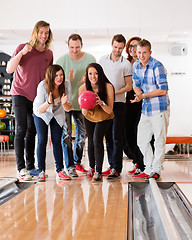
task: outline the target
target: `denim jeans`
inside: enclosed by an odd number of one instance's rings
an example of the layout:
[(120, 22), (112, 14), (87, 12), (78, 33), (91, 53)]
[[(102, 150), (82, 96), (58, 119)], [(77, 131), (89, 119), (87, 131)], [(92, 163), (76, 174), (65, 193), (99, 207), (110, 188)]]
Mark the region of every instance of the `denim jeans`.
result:
[[(82, 156), (83, 154), (83, 150), (85, 143), (86, 132), (84, 123), (84, 119), (83, 114), (79, 111), (68, 111), (70, 112), (65, 112), (66, 117), (66, 121), (63, 127), (62, 140), (62, 145), (64, 154), (64, 158), (66, 166), (67, 169), (74, 168), (76, 164), (80, 164), (81, 162)], [(72, 146), (72, 115), (73, 117), (76, 128), (76, 135), (75, 139), (74, 146)]]
[[(35, 140), (36, 132), (34, 123), (33, 112), (33, 102), (27, 99), (26, 97), (18, 95), (13, 95), (12, 98), (13, 107), (15, 116), (15, 132), (14, 145), (16, 157), (17, 167), (18, 171), (19, 171), (24, 168), (27, 168), (27, 170), (32, 170), (34, 167), (35, 159), (34, 155), (35, 147)], [(25, 150), (26, 165), (25, 166), (24, 151)]]
[(123, 148), (124, 139), (124, 135), (125, 127), (124, 128), (125, 122), (125, 103), (121, 102), (115, 102), (114, 105), (113, 109), (115, 117), (114, 118), (111, 127), (108, 131), (106, 135), (106, 145), (107, 149), (108, 159), (110, 166), (110, 168), (115, 168), (115, 170), (119, 173), (121, 173), (122, 169)]
[[(48, 140), (48, 126), (44, 121), (44, 120), (34, 115), (35, 126), (36, 128), (38, 138), (37, 149), (37, 153), (38, 167), (40, 171), (45, 171), (46, 167), (45, 161), (46, 159), (46, 148)], [(55, 160), (56, 167), (56, 171), (59, 172), (64, 168), (63, 161), (63, 154), (61, 142), (62, 131), (62, 127), (58, 124), (54, 117), (53, 117), (50, 122), (51, 139), (53, 147), (53, 153)]]

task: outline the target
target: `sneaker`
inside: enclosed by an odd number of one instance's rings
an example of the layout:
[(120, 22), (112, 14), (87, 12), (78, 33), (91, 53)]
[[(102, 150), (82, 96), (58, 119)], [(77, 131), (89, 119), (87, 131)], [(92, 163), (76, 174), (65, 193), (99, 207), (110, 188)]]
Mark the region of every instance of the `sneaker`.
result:
[(148, 178), (149, 176), (149, 175), (143, 172), (143, 173), (136, 175), (133, 176), (133, 178)]
[(70, 178), (78, 177), (78, 175), (75, 168), (72, 168), (68, 170), (68, 176), (72, 177)]
[(76, 170), (82, 172), (83, 173), (87, 173), (88, 171), (84, 169), (83, 165), (81, 164), (75, 164), (76, 168)]
[(111, 172), (107, 177), (107, 179), (112, 179), (121, 177), (120, 176), (120, 174), (114, 169), (112, 169)]
[(95, 172), (93, 178), (92, 179), (92, 183), (101, 182), (102, 182), (102, 174), (101, 174), (97, 172)]
[(90, 168), (86, 175), (87, 178), (93, 178), (95, 171), (95, 169), (94, 168)]
[(136, 170), (137, 167), (138, 169), (138, 164), (134, 164), (133, 170), (128, 171), (129, 174), (134, 174)]
[(42, 171), (41, 173), (40, 171), (37, 181), (40, 182), (45, 182), (46, 180), (46, 176), (44, 171)]
[(21, 169), (19, 173), (19, 178), (25, 181), (29, 181), (32, 180), (32, 177), (25, 168), (23, 169)]
[(31, 169), (33, 170), (28, 170), (29, 174), (33, 177), (34, 176), (39, 176), (39, 173), (41, 173), (37, 170), (35, 169)]
[(106, 171), (102, 172), (102, 175), (105, 176), (109, 175), (111, 173), (112, 169), (110, 168), (109, 167)]
[(57, 173), (57, 179), (62, 180), (71, 180), (71, 177), (67, 175), (65, 171), (61, 171)]
[(154, 178), (156, 180), (160, 179), (160, 174), (158, 173), (153, 172), (148, 176), (148, 180), (150, 178)]
[(140, 169), (138, 168), (136, 168), (135, 171), (136, 172), (132, 175), (138, 175), (142, 173)]
[[(37, 176), (38, 177), (40, 172), (42, 171), (39, 169), (31, 169), (33, 170), (28, 170), (29, 174), (33, 177), (33, 176)], [(49, 175), (45, 174), (45, 177), (48, 178), (48, 176)]]

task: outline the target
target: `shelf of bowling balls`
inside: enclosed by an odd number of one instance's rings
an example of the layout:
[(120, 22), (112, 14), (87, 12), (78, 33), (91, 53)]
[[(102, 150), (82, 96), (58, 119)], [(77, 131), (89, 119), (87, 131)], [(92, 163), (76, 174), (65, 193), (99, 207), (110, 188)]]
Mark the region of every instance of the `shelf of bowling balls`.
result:
[(13, 122), (15, 118), (14, 116), (6, 116), (4, 117), (0, 117), (0, 134), (5, 133), (11, 133), (15, 132), (14, 127), (14, 122)]
[(0, 117), (0, 121), (3, 120), (9, 120), (13, 119), (14, 121), (15, 117), (12, 115), (8, 115), (4, 117)]
[[(0, 126), (0, 135), (8, 135), (9, 137), (9, 149), (14, 149), (14, 134), (15, 132), (14, 127), (14, 123), (15, 117), (11, 115), (8, 115), (4, 117), (0, 117), (0, 125), (1, 123), (2, 122), (6, 122), (5, 126), (2, 126), (2, 128), (6, 128), (5, 129), (1, 129), (1, 125)], [(7, 146), (6, 147), (7, 149)]]

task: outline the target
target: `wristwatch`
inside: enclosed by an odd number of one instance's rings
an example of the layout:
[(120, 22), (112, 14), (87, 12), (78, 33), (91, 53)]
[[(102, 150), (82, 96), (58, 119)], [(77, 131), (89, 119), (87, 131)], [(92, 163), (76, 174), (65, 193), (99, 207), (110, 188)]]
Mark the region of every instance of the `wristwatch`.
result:
[(106, 105), (104, 101), (102, 101), (102, 106), (105, 106)]
[(50, 105), (51, 104), (47, 99), (47, 103)]
[(144, 100), (146, 98), (143, 92), (142, 96)]

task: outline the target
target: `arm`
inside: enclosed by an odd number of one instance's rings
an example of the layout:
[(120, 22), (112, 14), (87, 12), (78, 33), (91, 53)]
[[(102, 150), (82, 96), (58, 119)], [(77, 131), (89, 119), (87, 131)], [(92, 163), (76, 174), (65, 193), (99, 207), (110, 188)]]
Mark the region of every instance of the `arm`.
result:
[(97, 104), (99, 104), (106, 113), (111, 114), (113, 110), (114, 96), (114, 90), (112, 85), (108, 83), (106, 84), (107, 94), (107, 99), (105, 104), (101, 99), (100, 99), (98, 95), (97, 96)]
[(128, 92), (132, 90), (132, 76), (126, 76), (125, 78), (124, 76), (125, 83), (125, 87), (124, 87), (119, 90), (115, 92), (115, 95), (122, 94), (126, 92)]
[(11, 74), (12, 73), (15, 71), (22, 57), (32, 50), (32, 46), (30, 44), (26, 44), (22, 50), (18, 52), (19, 53), (8, 61), (7, 67), (6, 69), (7, 73)]
[(155, 90), (150, 92), (144, 93), (144, 97), (143, 95), (144, 98), (149, 97), (154, 97), (162, 95), (167, 95), (168, 91), (166, 90), (157, 89)]
[(168, 91), (166, 90), (157, 89), (153, 91), (145, 93), (143, 93), (141, 89), (138, 87), (134, 87), (135, 95), (135, 99), (133, 100), (129, 100), (132, 102), (130, 103), (138, 102), (145, 98), (150, 97), (156, 97), (162, 95), (166, 95)]
[(85, 83), (86, 78), (85, 80), (86, 77), (86, 73), (84, 73), (81, 79), (78, 83), (79, 84), (81, 84)]
[(73, 79), (73, 74), (74, 70), (72, 69), (69, 70), (69, 71), (68, 79), (71, 83)]
[[(68, 80), (66, 80), (65, 83), (65, 95), (64, 93), (61, 99), (61, 102), (63, 102), (63, 106), (65, 110), (66, 112), (67, 110), (67, 112), (71, 110), (72, 105), (72, 101), (71, 88), (71, 82)], [(73, 74), (73, 70), (70, 70), (72, 74)]]
[[(86, 88), (85, 83), (79, 87), (79, 97), (80, 95), (83, 91), (86, 91)], [(82, 112), (83, 115), (86, 116), (87, 116), (88, 112), (88, 110), (81, 108)]]
[(67, 95), (63, 94), (61, 98), (61, 103), (63, 106), (65, 110), (66, 111), (70, 111), (71, 109), (71, 104), (67, 102)]
[(38, 107), (39, 112), (42, 113), (47, 112), (45, 111), (49, 108), (50, 104), (53, 104), (52, 95), (51, 91), (49, 95), (49, 99), (50, 100), (46, 101)]

